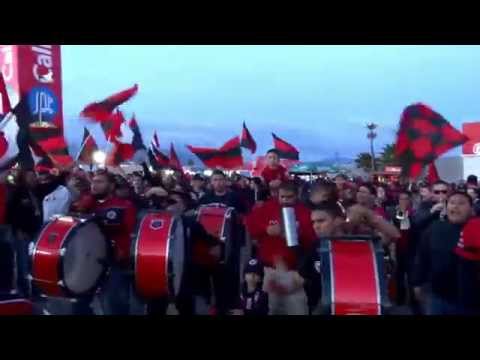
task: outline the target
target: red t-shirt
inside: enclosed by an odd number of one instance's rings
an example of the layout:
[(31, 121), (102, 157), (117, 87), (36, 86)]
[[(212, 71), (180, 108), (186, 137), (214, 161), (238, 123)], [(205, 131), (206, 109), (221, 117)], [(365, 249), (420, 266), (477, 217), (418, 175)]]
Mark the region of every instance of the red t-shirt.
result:
[[(282, 223), (281, 204), (275, 199), (271, 199), (260, 206), (255, 208), (246, 219), (247, 230), (253, 238), (258, 241), (258, 251), (259, 259), (267, 266), (273, 267), (274, 263), (275, 257), (279, 256), (283, 258), (290, 269), (294, 269), (297, 261), (297, 257), (294, 251), (286, 245), (286, 239), (282, 236), (271, 236), (267, 234), (267, 227), (271, 225)], [(299, 203), (294, 206), (298, 227), (298, 231), (300, 246), (305, 249), (310, 249), (315, 239), (315, 235), (311, 221), (310, 214), (310, 210), (302, 204)]]
[(272, 181), (275, 180), (280, 180), (284, 181), (288, 179), (287, 174), (287, 170), (282, 165), (278, 165), (278, 167), (274, 169), (267, 166), (262, 170), (261, 176), (264, 180), (267, 185)]

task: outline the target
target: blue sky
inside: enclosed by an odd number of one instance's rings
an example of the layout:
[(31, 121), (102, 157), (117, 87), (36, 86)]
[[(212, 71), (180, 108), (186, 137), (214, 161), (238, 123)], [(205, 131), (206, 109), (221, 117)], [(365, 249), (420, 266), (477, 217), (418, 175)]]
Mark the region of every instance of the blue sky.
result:
[[(67, 137), (73, 143), (79, 143), (83, 132), (78, 116), (83, 106), (137, 83), (140, 89), (138, 95), (122, 108), (128, 115), (134, 112), (148, 144), (155, 128), (158, 132), (163, 147), (167, 147), (172, 140), (179, 148), (187, 144), (199, 146), (220, 146), (223, 142), (240, 133), (242, 121), (246, 121), (262, 153), (272, 146), (271, 131), (300, 148), (302, 160), (314, 160), (333, 156), (337, 151), (340, 156), (352, 157), (359, 152), (369, 150), (364, 128), (365, 122), (374, 121), (380, 125), (377, 149), (386, 143), (394, 141), (395, 132), (402, 110), (411, 103), (421, 101), (429, 104), (460, 129), (462, 122), (480, 120), (480, 71), (480, 46), (162, 46), (62, 46), (64, 114)], [(99, 141), (103, 146), (100, 129), (90, 126)]]

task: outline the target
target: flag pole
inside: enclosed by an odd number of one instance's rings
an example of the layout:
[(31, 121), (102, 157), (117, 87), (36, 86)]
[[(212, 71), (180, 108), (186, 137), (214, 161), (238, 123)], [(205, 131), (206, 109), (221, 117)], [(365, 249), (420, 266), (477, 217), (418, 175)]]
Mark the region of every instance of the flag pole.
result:
[(86, 145), (88, 138), (92, 135), (89, 135), (82, 144), (78, 153), (76, 157), (76, 161), (78, 162), (80, 156), (83, 150)]

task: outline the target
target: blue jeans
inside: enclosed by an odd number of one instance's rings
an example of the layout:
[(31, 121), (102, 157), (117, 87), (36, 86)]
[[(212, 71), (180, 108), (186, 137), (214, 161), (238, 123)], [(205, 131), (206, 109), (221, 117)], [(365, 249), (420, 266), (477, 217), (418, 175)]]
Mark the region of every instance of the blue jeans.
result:
[(128, 272), (128, 271), (115, 265), (110, 268), (110, 272), (102, 289), (99, 295), (100, 301), (105, 315), (130, 315), (130, 306), (132, 294), (132, 283), (133, 277)]

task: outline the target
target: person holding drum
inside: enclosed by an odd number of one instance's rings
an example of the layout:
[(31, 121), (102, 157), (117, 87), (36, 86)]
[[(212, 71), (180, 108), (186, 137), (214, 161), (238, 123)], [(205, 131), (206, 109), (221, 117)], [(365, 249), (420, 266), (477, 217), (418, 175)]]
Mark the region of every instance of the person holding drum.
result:
[(208, 233), (202, 225), (197, 220), (193, 208), (193, 202), (188, 192), (171, 191), (168, 195), (166, 210), (173, 215), (180, 218), (183, 225), (184, 245), (184, 254), (171, 254), (173, 257), (178, 255), (183, 259), (183, 265), (180, 273), (173, 274), (174, 277), (181, 278), (180, 284), (177, 290), (172, 293), (153, 299), (147, 299), (147, 314), (152, 315), (166, 315), (170, 298), (174, 299), (175, 305), (180, 315), (206, 314), (207, 310), (206, 306), (200, 306), (209, 302), (209, 281), (205, 285), (202, 281), (201, 271), (195, 261), (196, 259), (193, 253), (198, 252), (199, 247), (207, 249), (207, 254), (215, 259), (217, 263), (220, 255), (219, 247), (220, 243), (218, 239)]
[(265, 280), (264, 289), (269, 294), (270, 304), (270, 314), (279, 315), (304, 315), (308, 313), (307, 301), (303, 286), (303, 280), (296, 271), (298, 264), (298, 253), (288, 247), (282, 217), (282, 207), (293, 207), (297, 223), (297, 227), (300, 249), (305, 250), (309, 249), (315, 238), (310, 218), (310, 210), (298, 201), (298, 193), (294, 182), (288, 181), (280, 185), (278, 198), (269, 200), (262, 206), (255, 208), (247, 218), (247, 230), (258, 243), (258, 258), (265, 266)]
[[(204, 195), (200, 200), (200, 205), (199, 212), (202, 213), (206, 207), (218, 207), (222, 208), (220, 216), (211, 214), (211, 218), (215, 218), (221, 222), (215, 221), (216, 225), (225, 223), (225, 218), (228, 217), (229, 227), (221, 226), (228, 232), (225, 249), (229, 246), (230, 250), (225, 250), (233, 256), (228, 256), (230, 260), (229, 264), (224, 264), (212, 259), (209, 255), (204, 254), (206, 249), (203, 249), (201, 259), (201, 271), (205, 282), (212, 280), (216, 303), (216, 311), (220, 314), (228, 314), (231, 309), (235, 306), (238, 293), (240, 286), (240, 247), (243, 242), (244, 231), (241, 229), (242, 224), (238, 216), (246, 213), (246, 207), (235, 192), (230, 190), (227, 186), (227, 180), (225, 174), (220, 170), (214, 170), (211, 177), (211, 181), (212, 191)], [(232, 218), (231, 209), (235, 210), (235, 214)], [(204, 217), (200, 213), (198, 217)], [(193, 255), (197, 258), (197, 253)]]
[(113, 261), (108, 278), (100, 294), (100, 297), (105, 314), (112, 315), (128, 315), (130, 306), (132, 279), (128, 271), (130, 256), (131, 235), (134, 230), (136, 222), (136, 209), (130, 200), (118, 198), (115, 194), (115, 188), (116, 180), (114, 175), (104, 170), (98, 170), (93, 177), (91, 188), (92, 202), (88, 208), (87, 212), (95, 214), (100, 221), (100, 225), (108, 239), (113, 243)]

